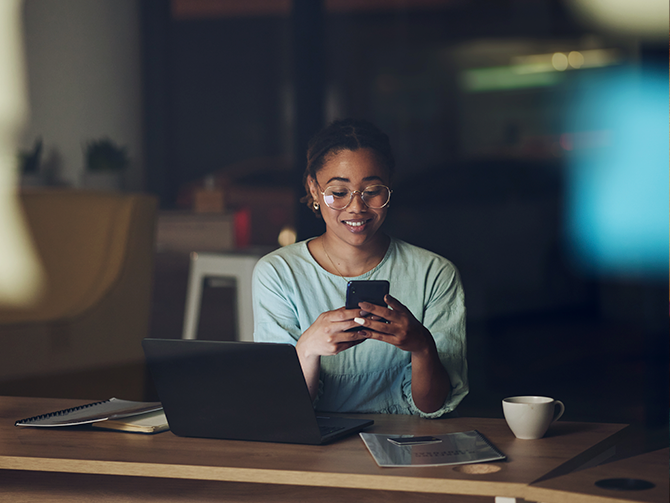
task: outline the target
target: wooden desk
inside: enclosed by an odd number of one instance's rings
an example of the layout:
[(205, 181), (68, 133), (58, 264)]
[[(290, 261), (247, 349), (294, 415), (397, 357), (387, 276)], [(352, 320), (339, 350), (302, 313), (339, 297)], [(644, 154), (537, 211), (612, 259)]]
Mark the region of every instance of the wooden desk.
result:
[[(596, 503), (625, 502), (630, 501), (650, 503), (669, 501), (670, 496), (670, 483), (669, 470), (670, 456), (669, 447), (651, 452), (590, 468), (536, 483), (532, 484), (526, 493), (526, 498), (547, 503)], [(641, 490), (627, 491), (604, 489), (597, 486), (596, 481), (613, 478), (636, 479), (648, 481), (654, 484), (653, 488)]]
[(624, 425), (612, 424), (557, 422), (544, 439), (533, 441), (517, 440), (502, 419), (480, 418), (458, 418), (427, 420), (411, 416), (371, 415), (376, 424), (367, 431), (376, 433), (435, 434), (477, 429), (509, 457), (507, 461), (474, 465), (409, 468), (379, 468), (357, 435), (329, 445), (314, 446), (182, 438), (168, 432), (152, 435), (77, 429), (18, 428), (13, 425), (15, 420), (55, 410), (80, 405), (82, 401), (70, 400), (0, 397), (0, 495), (5, 491), (63, 491), (64, 499), (84, 501), (91, 496), (85, 491), (94, 491), (96, 500), (121, 501), (177, 501), (182, 492), (188, 500), (194, 501), (194, 489), (211, 488), (220, 498), (225, 491), (227, 501), (292, 501), (319, 498), (321, 502), (351, 499), (350, 492), (359, 501), (407, 501), (410, 492), (414, 501), (434, 501), (440, 494), (461, 495), (448, 500), (468, 502), (493, 501), (494, 496), (523, 498), (528, 494), (530, 484), (542, 477), (566, 474), (605, 452), (618, 441)]

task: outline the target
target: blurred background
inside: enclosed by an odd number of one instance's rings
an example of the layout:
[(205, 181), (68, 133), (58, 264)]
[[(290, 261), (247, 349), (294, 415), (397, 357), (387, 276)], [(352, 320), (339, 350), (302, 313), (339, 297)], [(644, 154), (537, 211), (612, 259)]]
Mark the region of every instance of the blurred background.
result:
[[(41, 152), (37, 167), (25, 166), (19, 182), (24, 186), (94, 187), (110, 182), (115, 190), (153, 193), (160, 203), (150, 336), (181, 337), (189, 250), (264, 251), (283, 244), (322, 233), (322, 223), (298, 203), (307, 140), (330, 120), (352, 116), (370, 119), (390, 136), (398, 166), (386, 231), (451, 259), (460, 270), (466, 292), (471, 390), (459, 410), (464, 415), (502, 416), (500, 400), (509, 395), (536, 394), (553, 396), (566, 404), (565, 420), (625, 422), (668, 434), (668, 2), (632, 2), (558, 0), (24, 0), (21, 13), (30, 115), (18, 143), (25, 153)], [(203, 294), (199, 338), (234, 339), (234, 290), (225, 283), (209, 283)], [(127, 156), (126, 168), (112, 181), (90, 180), (85, 145), (106, 138)]]

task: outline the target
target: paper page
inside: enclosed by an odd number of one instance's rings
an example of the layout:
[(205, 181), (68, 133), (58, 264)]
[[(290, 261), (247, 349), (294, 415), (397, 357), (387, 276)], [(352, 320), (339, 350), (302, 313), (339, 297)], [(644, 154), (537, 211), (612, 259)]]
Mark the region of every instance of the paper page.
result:
[(118, 419), (107, 420), (94, 423), (91, 425), (97, 428), (118, 430), (130, 432), (153, 433), (169, 430), (169, 426), (165, 415), (162, 409), (157, 411), (145, 413), (139, 415)]
[(415, 445), (397, 445), (389, 441), (388, 438), (411, 437), (413, 435), (389, 435), (366, 433), (359, 433), (378, 465), (382, 467), (409, 466), (450, 465), (473, 463), (489, 461), (504, 460), (505, 456), (496, 449), (476, 430), (453, 433), (432, 436), (440, 442), (432, 441), (428, 443)]

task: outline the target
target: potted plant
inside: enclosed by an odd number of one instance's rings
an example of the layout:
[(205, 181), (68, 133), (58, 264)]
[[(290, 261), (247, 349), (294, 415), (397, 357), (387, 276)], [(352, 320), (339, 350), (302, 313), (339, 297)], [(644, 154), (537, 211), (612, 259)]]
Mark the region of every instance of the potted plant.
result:
[(43, 180), (40, 172), (40, 168), (43, 146), (43, 142), (41, 138), (37, 138), (31, 150), (20, 150), (18, 156), (18, 161), (19, 173), (21, 177), (21, 185), (36, 186), (42, 185)]
[(84, 187), (106, 190), (119, 190), (123, 188), (123, 176), (126, 169), (129, 166), (130, 160), (126, 147), (120, 146), (110, 139), (106, 137), (100, 139), (87, 142), (83, 147), (85, 162), (85, 170), (83, 176)]

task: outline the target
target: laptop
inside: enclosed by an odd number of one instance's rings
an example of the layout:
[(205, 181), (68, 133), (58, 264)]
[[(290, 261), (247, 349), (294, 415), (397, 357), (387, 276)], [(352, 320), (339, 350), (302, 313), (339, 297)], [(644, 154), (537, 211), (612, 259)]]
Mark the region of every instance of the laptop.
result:
[(323, 444), (359, 431), (372, 424), (373, 420), (325, 416), (315, 413), (295, 348), (290, 344), (146, 338), (142, 342), (148, 368), (172, 432), (177, 436), (307, 444)]

